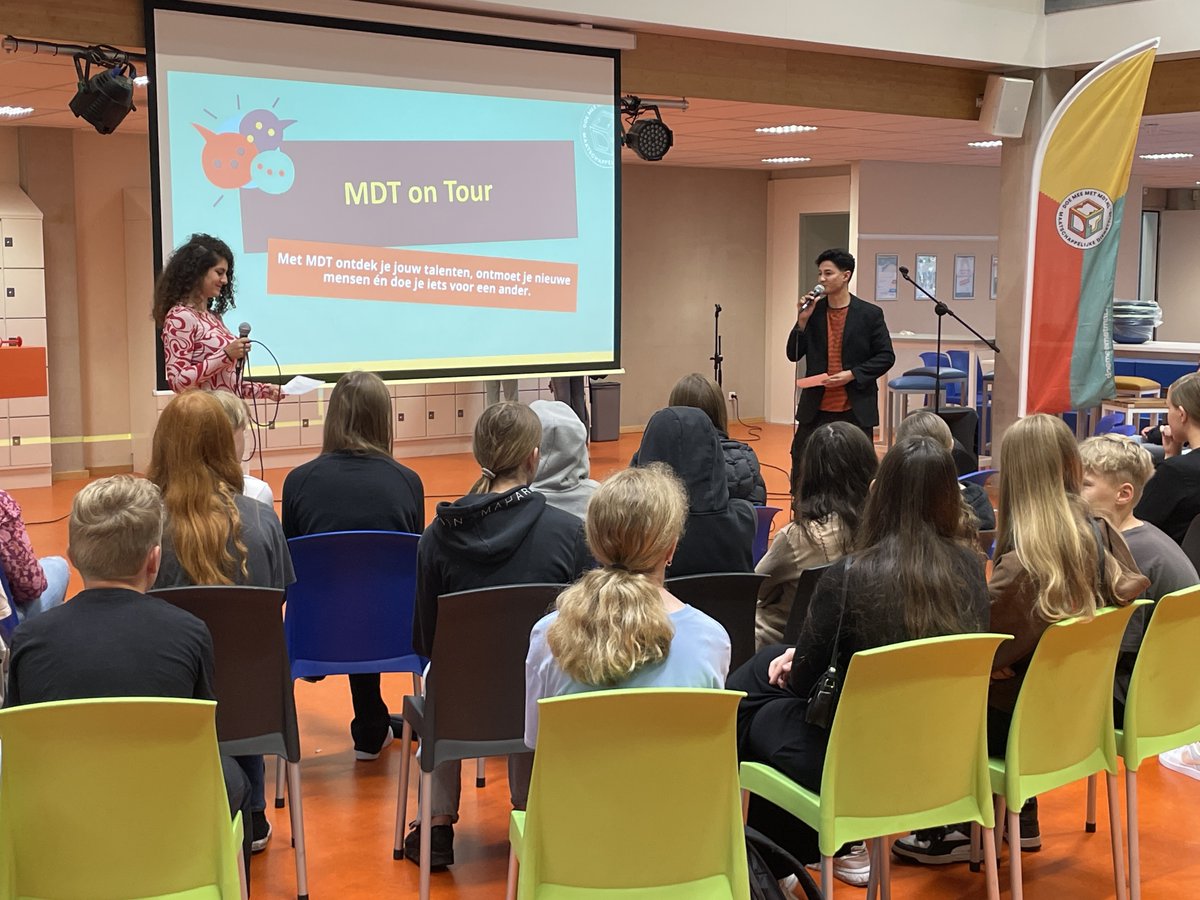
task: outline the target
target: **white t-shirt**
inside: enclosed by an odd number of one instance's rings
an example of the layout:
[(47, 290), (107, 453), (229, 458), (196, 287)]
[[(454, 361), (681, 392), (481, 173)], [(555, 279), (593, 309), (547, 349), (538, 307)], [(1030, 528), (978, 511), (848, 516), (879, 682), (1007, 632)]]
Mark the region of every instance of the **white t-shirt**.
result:
[(257, 500), (272, 508), (274, 504), (273, 493), (268, 483), (252, 475), (243, 474), (244, 486), (243, 494), (252, 499)]

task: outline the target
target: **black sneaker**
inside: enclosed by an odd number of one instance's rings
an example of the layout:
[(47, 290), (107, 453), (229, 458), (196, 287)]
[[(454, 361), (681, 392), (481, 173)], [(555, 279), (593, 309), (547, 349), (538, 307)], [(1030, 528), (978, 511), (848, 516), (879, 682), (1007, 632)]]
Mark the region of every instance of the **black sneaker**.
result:
[(1036, 798), (1032, 798), (1023, 805), (1019, 815), (1020, 845), (1022, 852), (1036, 852), (1042, 848), (1038, 818), (1038, 808)]
[(892, 846), (892, 853), (898, 857), (927, 865), (935, 865), (968, 862), (970, 857), (970, 825), (956, 825), (947, 827), (921, 830), (895, 841)]
[(271, 836), (272, 831), (271, 826), (263, 811), (252, 811), (252, 836), (251, 849), (252, 853), (258, 853), (265, 850)]
[[(441, 869), (453, 865), (454, 861), (453, 844), (453, 825), (432, 825), (431, 830), (431, 869)], [(419, 866), (420, 862), (420, 843), (421, 839), (419, 824), (414, 823), (404, 842), (404, 855), (410, 861)]]

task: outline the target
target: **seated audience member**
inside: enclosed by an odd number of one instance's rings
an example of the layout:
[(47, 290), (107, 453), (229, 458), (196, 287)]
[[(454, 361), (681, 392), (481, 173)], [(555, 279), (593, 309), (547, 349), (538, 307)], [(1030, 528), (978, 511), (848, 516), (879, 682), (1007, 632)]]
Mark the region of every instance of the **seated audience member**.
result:
[[(420, 476), (391, 457), (393, 437), (390, 394), (381, 379), (375, 374), (358, 371), (343, 375), (330, 395), (326, 412), (321, 455), (290, 472), (283, 485), (282, 524), (285, 537), (344, 531), (391, 531), (420, 535), (425, 522), (424, 491)], [(388, 708), (381, 697), (379, 673), (349, 674), (354, 716), (350, 726), (357, 760), (374, 760), (393, 739)]]
[[(897, 427), (896, 436), (897, 440), (912, 436), (922, 435), (930, 437), (953, 453), (955, 442), (948, 425), (942, 418), (928, 410), (916, 410), (904, 418)], [(985, 489), (979, 485), (967, 482), (959, 482), (964, 502), (972, 517), (974, 529), (988, 531), (996, 528), (995, 515), (991, 501)]]
[[(1022, 681), (1040, 637), (1051, 624), (1077, 616), (1090, 618), (1100, 606), (1123, 605), (1141, 596), (1150, 582), (1138, 570), (1119, 531), (1102, 518), (1094, 518), (1081, 495), (1082, 465), (1075, 437), (1060, 418), (1038, 413), (1017, 422), (1005, 432), (1001, 446), (1001, 484), (994, 570), (988, 586), (991, 602), (990, 631), (1016, 636), (999, 647), (989, 694), (988, 747), (991, 756), (1004, 757), (1013, 712)], [(918, 832), (893, 844), (893, 852), (912, 861), (936, 864), (963, 861), (969, 858), (969, 829), (966, 825)], [(1041, 844), (1036, 797), (1020, 810), (1021, 850), (1038, 850)]]
[(7, 492), (0, 490), (0, 570), (8, 580), (12, 595), (10, 599), (19, 619), (24, 620), (61, 604), (66, 596), (70, 573), (66, 560), (56, 556), (39, 558), (34, 554), (18, 503)]
[[(242, 494), (243, 476), (235, 449), (232, 429), (219, 401), (211, 394), (196, 390), (176, 395), (164, 409), (154, 432), (148, 477), (160, 488), (166, 513), (161, 562), (154, 587), (241, 585), (283, 589), (296, 579), (280, 523), (273, 510)], [(253, 845), (255, 852), (265, 849), (271, 832), (266, 810), (263, 760), (261, 756), (237, 756), (251, 783)]]
[[(1170, 536), (1177, 544), (1181, 544), (1193, 519), (1200, 514), (1200, 455), (1193, 452), (1200, 441), (1200, 373), (1189, 373), (1172, 384), (1167, 393), (1167, 426), (1162, 429), (1162, 440), (1165, 457), (1147, 483), (1134, 512), (1137, 518), (1154, 525)], [(1193, 450), (1185, 450), (1185, 445)]]
[[(1150, 454), (1132, 438), (1116, 434), (1107, 434), (1087, 439), (1080, 448), (1083, 471), (1081, 495), (1087, 501), (1094, 516), (1102, 516), (1121, 533), (1137, 567), (1150, 581), (1149, 587), (1142, 596), (1155, 602), (1164, 595), (1200, 584), (1194, 566), (1178, 545), (1157, 527), (1136, 518), (1132, 512), (1154, 470)], [(1150, 609), (1137, 609), (1126, 631), (1116, 669), (1116, 723), (1122, 724), (1129, 681), (1146, 626), (1152, 613)]]
[[(213, 700), (213, 646), (206, 624), (191, 614), (146, 593), (157, 576), (163, 523), (163, 505), (158, 487), (144, 479), (123, 475), (92, 482), (75, 496), (70, 517), (68, 555), (82, 577), (85, 588), (68, 602), (20, 625), (14, 633), (6, 707), (65, 700), (113, 697), (162, 697)], [(243, 850), (249, 873), (250, 841), (250, 786), (242, 769), (230, 758), (221, 758), (232, 813), (242, 812), (245, 831)]]
[(665, 462), (684, 483), (689, 497), (689, 510), (686, 526), (668, 573), (669, 578), (696, 574), (753, 571), (752, 545), (757, 526), (756, 513), (748, 500), (730, 499), (724, 456), (716, 429), (705, 413), (691, 407), (669, 407), (654, 413), (646, 427), (634, 464), (642, 467), (653, 462)]
[(728, 437), (728, 412), (721, 388), (713, 378), (697, 373), (684, 376), (674, 387), (669, 397), (668, 407), (695, 407), (706, 414), (717, 431), (724, 455), (730, 498), (747, 500), (756, 505), (766, 504), (767, 493), (758, 458), (753, 449), (747, 443)]
[(588, 545), (601, 567), (590, 571), (558, 597), (555, 610), (537, 623), (531, 634), (527, 660), (526, 743), (531, 749), (536, 745), (539, 699), (598, 690), (640, 687), (723, 688), (730, 661), (730, 640), (722, 625), (674, 597), (664, 586), (665, 572), (682, 532), (687, 510), (686, 493), (675, 475), (664, 465), (654, 464), (646, 468), (626, 469), (612, 476), (600, 487), (588, 508), (586, 526)]
[[(419, 546), (413, 633), (415, 650), (438, 666), (433, 652), (437, 618), (437, 601), (441, 595), (485, 587), (541, 583), (572, 584), (591, 563), (580, 518), (549, 505), (545, 496), (529, 487), (538, 469), (542, 431), (537, 415), (527, 406), (508, 400), (486, 407), (475, 426), (472, 451), (482, 473), (465, 498), (437, 504), (435, 517), (422, 535)], [(435, 768), (432, 780), (431, 812), (431, 858), (434, 868), (453, 865), (453, 825), (458, 819), (461, 783), (459, 762), (449, 762)], [(509, 786), (514, 807), (523, 810), (528, 790), (532, 754), (509, 756)], [(405, 857), (419, 865), (420, 829), (414, 825), (405, 839)]]
[(235, 453), (243, 469), (243, 492), (246, 496), (259, 501), (274, 510), (274, 499), (272, 491), (268, 483), (247, 473), (245, 469), (247, 461), (246, 446), (246, 439), (250, 424), (246, 403), (243, 399), (227, 391), (215, 391), (211, 394), (217, 399), (229, 420), (233, 430)]
[(793, 503), (793, 520), (780, 529), (755, 571), (767, 576), (759, 589), (756, 616), (756, 646), (760, 648), (782, 642), (800, 577), (808, 569), (826, 565), (851, 551), (871, 484), (879, 463), (873, 445), (860, 428), (844, 421), (820, 425), (811, 435), (804, 448), (797, 495)]
[(531, 487), (545, 496), (548, 505), (570, 513), (581, 520), (585, 519), (589, 499), (600, 485), (590, 478), (587, 430), (574, 411), (566, 403), (559, 401), (536, 400), (529, 405), (540, 421), (542, 430), (539, 467)]
[[(940, 444), (927, 437), (914, 437), (898, 442), (881, 461), (852, 553), (834, 562), (817, 586), (796, 647), (768, 646), (730, 676), (727, 687), (747, 692), (739, 710), (739, 754), (742, 759), (768, 763), (810, 790), (819, 790), (830, 731), (806, 720), (812, 687), (832, 663), (845, 672), (853, 653), (906, 640), (981, 631), (988, 624), (988, 598), (982, 557), (961, 535), (961, 503), (953, 460)], [(806, 862), (819, 859), (815, 831), (761, 798), (751, 797), (749, 823)], [(834, 862), (834, 875), (849, 884), (866, 885), (871, 868), (865, 846), (860, 844)], [(830, 661), (836, 637), (837, 663)]]

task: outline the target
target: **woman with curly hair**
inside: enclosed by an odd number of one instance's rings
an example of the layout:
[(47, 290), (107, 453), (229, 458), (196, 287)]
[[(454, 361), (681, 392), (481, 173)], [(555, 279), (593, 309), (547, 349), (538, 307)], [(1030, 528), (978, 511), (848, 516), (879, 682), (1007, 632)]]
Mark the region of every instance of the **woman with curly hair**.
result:
[(280, 391), (277, 385), (242, 381), (239, 364), (248, 354), (250, 339), (234, 337), (221, 318), (233, 305), (233, 253), (223, 241), (207, 234), (193, 234), (169, 259), (155, 285), (153, 317), (161, 331), (165, 357), (165, 371), (168, 384), (177, 394), (192, 388), (227, 391), (243, 397), (279, 399)]

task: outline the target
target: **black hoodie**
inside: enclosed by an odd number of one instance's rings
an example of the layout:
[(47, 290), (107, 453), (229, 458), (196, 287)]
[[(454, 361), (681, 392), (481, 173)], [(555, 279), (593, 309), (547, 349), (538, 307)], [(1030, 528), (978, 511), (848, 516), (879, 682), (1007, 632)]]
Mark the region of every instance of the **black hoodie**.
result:
[(503, 493), (471, 494), (451, 503), (438, 503), (434, 521), (426, 528), (419, 542), (413, 631), (414, 647), (420, 655), (431, 656), (437, 619), (437, 600), (440, 595), (486, 587), (519, 584), (547, 583), (570, 584), (592, 563), (586, 547), (583, 524), (578, 517), (546, 505), (545, 496), (524, 485)]
[(725, 458), (717, 431), (705, 413), (692, 407), (669, 407), (655, 413), (647, 425), (636, 457), (638, 465), (644, 466), (655, 461), (667, 463), (685, 484), (689, 500), (689, 511), (685, 530), (667, 573), (668, 577), (708, 573), (753, 572), (752, 545), (757, 523), (753, 506), (746, 500), (730, 499)]

